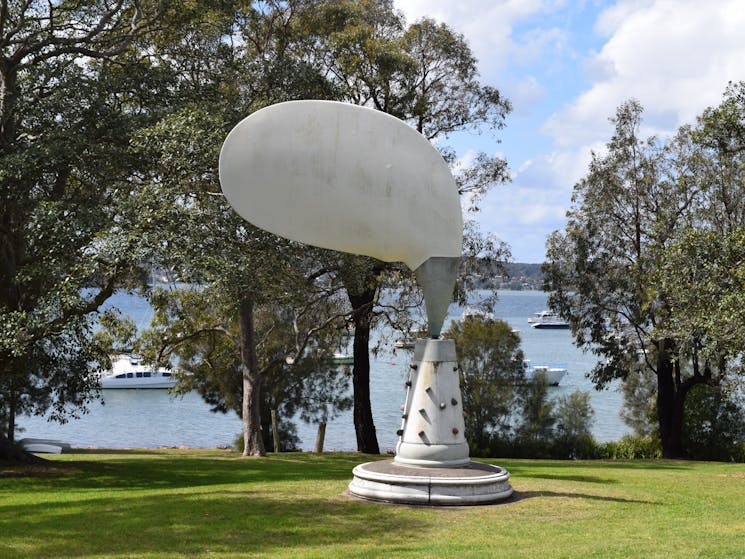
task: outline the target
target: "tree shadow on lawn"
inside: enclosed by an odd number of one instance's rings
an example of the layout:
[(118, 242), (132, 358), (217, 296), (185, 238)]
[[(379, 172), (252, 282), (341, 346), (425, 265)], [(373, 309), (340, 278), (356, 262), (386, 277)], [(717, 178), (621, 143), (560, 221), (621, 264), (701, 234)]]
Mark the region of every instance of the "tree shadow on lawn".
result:
[[(562, 479), (603, 483), (618, 483), (615, 479), (577, 473), (579, 471), (590, 469), (596, 472), (600, 470), (614, 470), (683, 471), (693, 469), (693, 465), (682, 461), (658, 460), (639, 460), (617, 461), (602, 460), (598, 461), (575, 461), (571, 460), (559, 461), (522, 461), (514, 462), (510, 460), (504, 460), (498, 464), (505, 468), (513, 475), (517, 476), (554, 479)], [(488, 462), (495, 462), (493, 459)]]
[(123, 495), (116, 499), (94, 499), (15, 506), (12, 515), (0, 514), (0, 530), (5, 544), (22, 546), (30, 556), (73, 557), (147, 554), (177, 556), (208, 553), (252, 556), (281, 549), (297, 549), (296, 556), (303, 556), (303, 549), (343, 544), (356, 545), (375, 545), (383, 535), (395, 533), (398, 542), (412, 545), (430, 525), (426, 520), (407, 518), (404, 522), (384, 508), (373, 507), (342, 497), (326, 497), (303, 494), (273, 498), (268, 491), (254, 492), (250, 490), (224, 490), (139, 496)]
[[(8, 477), (27, 478), (21, 490), (27, 490), (34, 478), (54, 478), (56, 489), (172, 489), (253, 482), (260, 483), (303, 481), (314, 480), (322, 481), (352, 479), (352, 468), (360, 462), (362, 456), (352, 454), (346, 455), (277, 454), (259, 458), (243, 458), (233, 454), (222, 456), (188, 453), (183, 454), (134, 451), (130, 452), (102, 452), (116, 456), (99, 461), (75, 460), (68, 461), (51, 460), (43, 467), (14, 469)], [(4, 488), (12, 491), (14, 486), (10, 485)]]

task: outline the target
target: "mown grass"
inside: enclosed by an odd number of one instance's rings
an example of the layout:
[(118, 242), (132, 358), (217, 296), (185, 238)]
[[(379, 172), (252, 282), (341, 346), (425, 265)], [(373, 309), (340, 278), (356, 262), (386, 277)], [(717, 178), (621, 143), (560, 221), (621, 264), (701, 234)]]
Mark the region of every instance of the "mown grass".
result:
[(0, 468), (0, 558), (216, 557), (357, 558), (371, 557), (536, 558), (583, 557), (618, 558), (745, 558), (745, 464), (662, 461), (597, 462), (497, 461), (511, 472), (515, 497), (498, 505), (473, 507), (435, 508), (388, 505), (354, 499), (345, 494), (353, 467), (365, 459), (355, 454), (286, 454), (246, 459), (226, 451), (93, 451), (55, 456), (51, 468)]

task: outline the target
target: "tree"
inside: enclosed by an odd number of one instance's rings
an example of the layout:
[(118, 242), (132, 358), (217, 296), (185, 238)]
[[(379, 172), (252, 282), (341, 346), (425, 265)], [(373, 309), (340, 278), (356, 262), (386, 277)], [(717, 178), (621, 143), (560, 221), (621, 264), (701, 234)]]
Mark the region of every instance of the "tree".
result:
[(741, 398), (737, 400), (721, 386), (699, 384), (694, 387), (686, 403), (683, 443), (688, 455), (700, 460), (712, 460), (745, 462), (745, 403)]
[[(307, 42), (301, 44), (301, 58), (313, 67), (319, 68), (333, 86), (337, 99), (371, 107), (391, 114), (409, 123), (431, 141), (463, 129), (475, 129), (483, 125), (493, 130), (501, 128), (511, 105), (496, 90), (479, 84), (476, 64), (465, 38), (443, 24), (439, 25), (428, 19), (407, 27), (402, 15), (393, 9), (391, 0), (329, 0), (320, 3), (300, 22), (309, 31)], [(375, 322), (376, 301), (387, 277), (393, 273), (397, 279), (407, 274), (397, 265), (389, 265), (366, 258), (354, 260), (344, 258), (340, 276), (345, 283), (352, 310), (351, 317), (355, 327), (353, 380), (355, 404), (354, 418), (359, 452), (379, 453), (369, 396), (369, 334)], [(459, 183), (460, 190), (476, 196), (493, 184), (506, 180), (506, 165), (501, 158), (479, 155), (474, 166), (464, 170)], [(405, 292), (406, 300), (397, 305), (406, 311), (411, 301)], [(446, 157), (452, 162), (455, 156), (446, 149)]]
[(642, 107), (633, 101), (620, 106), (615, 119), (616, 131), (603, 156), (594, 155), (587, 176), (576, 185), (566, 231), (550, 236), (544, 270), (550, 305), (569, 321), (578, 344), (589, 347), (604, 358), (591, 373), (598, 389), (614, 378), (625, 378), (635, 370), (655, 375), (656, 413), (664, 457), (684, 456), (682, 439), (687, 395), (696, 384), (718, 384), (740, 366), (742, 337), (727, 313), (735, 313), (741, 294), (736, 278), (742, 262), (737, 239), (742, 230), (741, 176), (736, 173), (743, 127), (737, 123), (744, 113), (735, 109), (742, 100), (741, 89), (730, 87), (720, 108), (707, 110), (695, 129), (684, 125), (675, 137), (663, 145), (653, 139), (639, 140)]
[(621, 415), (625, 423), (632, 428), (635, 434), (642, 437), (649, 437), (657, 432), (656, 426), (657, 422), (656, 413), (656, 383), (654, 378), (641, 369), (635, 369), (628, 372), (623, 382), (624, 407), (621, 411)]
[(128, 1), (87, 4), (72, 1), (50, 2), (3, 2), (0, 11), (0, 170), (0, 350), (0, 415), (5, 419), (0, 430), (0, 456), (6, 455), (8, 442), (14, 439), (15, 417), (21, 413), (44, 413), (51, 408), (53, 419), (62, 420), (89, 401), (96, 384), (93, 373), (107, 362), (105, 351), (91, 336), (95, 311), (112, 293), (117, 284), (126, 282), (141, 253), (136, 228), (123, 228), (138, 192), (132, 178), (138, 162), (129, 148), (129, 137), (147, 119), (137, 94), (136, 67), (122, 56), (135, 41), (151, 31), (162, 12), (160, 3)]
[[(287, 420), (299, 412), (305, 421), (326, 421), (349, 406), (347, 375), (334, 365), (332, 358), (336, 343), (336, 330), (330, 326), (341, 320), (345, 313), (339, 311), (328, 317), (328, 302), (310, 290), (298, 291), (296, 283), (291, 297), (276, 297), (271, 304), (260, 305), (255, 312), (255, 322), (258, 335), (256, 347), (257, 375), (261, 380), (260, 408), (259, 413), (263, 447), (275, 450), (293, 448), (297, 441), (291, 433), (292, 425)], [(244, 389), (243, 382), (240, 329), (231, 298), (209, 286), (156, 291), (151, 298), (155, 313), (152, 323), (140, 340), (138, 349), (153, 362), (174, 362), (179, 374), (178, 392), (198, 391), (214, 411), (225, 412), (233, 410), (242, 418)]]
[(520, 444), (529, 448), (535, 448), (540, 445), (544, 445), (551, 441), (554, 433), (554, 426), (557, 420), (555, 413), (555, 404), (548, 396), (548, 382), (545, 371), (537, 371), (529, 381), (520, 393), (521, 411), (521, 418), (516, 430), (516, 437)]
[[(202, 289), (185, 296), (180, 303), (189, 303), (185, 308), (200, 309), (192, 318), (202, 318), (198, 322), (186, 323), (186, 311), (157, 298), (152, 299), (157, 309), (163, 301), (161, 320), (153, 334), (166, 335), (165, 347), (187, 359), (184, 366), (199, 371), (204, 367), (219, 366), (229, 386), (232, 372), (237, 365), (241, 371), (242, 395), (240, 412), (244, 425), (244, 455), (262, 455), (264, 451), (261, 423), (263, 404), (262, 388), (273, 371), (290, 355), (299, 367), (313, 335), (325, 324), (325, 319), (296, 334), (304, 337), (278, 355), (262, 353), (258, 347), (268, 344), (276, 328), (270, 319), (257, 323), (257, 318), (276, 304), (302, 309), (311, 303), (299, 304), (296, 299), (305, 295), (315, 305), (323, 286), (314, 289), (313, 278), (319, 277), (310, 266), (306, 249), (271, 235), (244, 222), (220, 195), (215, 165), (219, 148), (230, 124), (219, 114), (207, 114), (199, 109), (186, 109), (165, 118), (141, 136), (139, 146), (153, 155), (158, 164), (152, 167), (151, 187), (158, 197), (152, 200), (154, 211), (162, 217), (167, 215), (170, 226), (163, 228), (153, 240), (159, 261), (176, 269), (182, 279), (201, 283)], [(211, 363), (215, 335), (223, 339), (220, 362)], [(203, 140), (198, 146), (192, 142), (197, 135)], [(297, 326), (296, 317), (287, 324)]]
[(555, 437), (555, 444), (563, 449), (567, 456), (571, 458), (588, 458), (592, 456), (592, 451), (595, 446), (595, 442), (590, 430), (594, 419), (594, 413), (590, 401), (590, 396), (588, 392), (575, 391), (567, 395), (563, 396), (558, 400), (555, 411), (556, 420)]
[[(230, 390), (236, 362), (241, 369), (242, 393), (240, 412), (244, 434), (244, 455), (262, 455), (265, 451), (261, 425), (267, 394), (261, 392), (270, 376), (289, 354), (295, 357), (292, 369), (301, 370), (311, 338), (320, 331), (319, 323), (296, 335), (306, 337), (279, 356), (259, 351), (274, 330), (270, 321), (256, 322), (275, 303), (285, 308), (302, 309), (288, 294), (319, 296), (323, 276), (307, 249), (259, 230), (239, 218), (221, 195), (216, 170), (220, 146), (229, 130), (243, 117), (266, 104), (302, 97), (327, 96), (326, 82), (311, 68), (289, 55), (294, 38), (293, 20), (307, 2), (270, 2), (209, 14), (188, 23), (181, 34), (165, 36), (152, 58), (174, 91), (174, 108), (136, 138), (135, 146), (150, 157), (151, 164), (143, 181), (151, 195), (148, 208), (158, 217), (163, 229), (149, 239), (153, 258), (165, 266), (177, 269), (182, 278), (203, 284), (197, 296), (206, 298), (205, 321), (195, 325), (180, 338), (168, 338), (173, 351), (185, 352), (200, 362), (188, 365), (197, 371), (209, 366), (203, 336), (220, 335), (224, 340), (221, 367), (226, 367), (216, 375), (199, 375), (208, 398), (229, 400), (233, 394), (217, 394), (217, 388)], [(159, 328), (168, 329), (172, 318), (166, 314)]]
[(500, 431), (509, 431), (519, 393), (518, 389), (525, 381), (524, 357), (519, 347), (519, 336), (513, 332), (506, 322), (474, 315), (462, 321), (453, 321), (444, 336), (455, 341), (460, 376), (466, 434), (470, 446), (474, 449), (486, 449), (493, 434)]
[(570, 439), (590, 436), (590, 429), (594, 412), (590, 403), (590, 396), (588, 392), (575, 391), (558, 399), (556, 411), (557, 430), (560, 436)]

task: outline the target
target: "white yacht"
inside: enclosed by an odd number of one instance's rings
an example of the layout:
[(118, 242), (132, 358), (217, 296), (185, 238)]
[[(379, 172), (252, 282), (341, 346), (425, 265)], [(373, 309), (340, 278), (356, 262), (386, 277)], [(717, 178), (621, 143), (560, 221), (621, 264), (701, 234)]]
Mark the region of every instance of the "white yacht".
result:
[(562, 367), (550, 365), (533, 365), (527, 360), (525, 361), (526, 369), (526, 378), (531, 381), (534, 375), (541, 372), (545, 374), (549, 386), (557, 386), (567, 373), (567, 369)]
[(533, 328), (540, 329), (569, 329), (569, 324), (558, 316), (556, 313), (548, 310), (544, 310), (533, 315), (532, 317), (528, 318), (528, 322)]
[(178, 379), (169, 371), (161, 368), (155, 370), (144, 365), (140, 356), (133, 354), (120, 354), (111, 356), (112, 364), (112, 370), (101, 377), (101, 385), (103, 389), (166, 389), (174, 387)]

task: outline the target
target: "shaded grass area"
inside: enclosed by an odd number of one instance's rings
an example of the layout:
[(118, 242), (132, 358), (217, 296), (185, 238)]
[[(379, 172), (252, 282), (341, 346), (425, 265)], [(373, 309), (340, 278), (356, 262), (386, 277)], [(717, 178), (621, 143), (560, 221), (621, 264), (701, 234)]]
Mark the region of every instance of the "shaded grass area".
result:
[(55, 456), (50, 468), (0, 468), (0, 557), (112, 558), (117, 557), (427, 557), (680, 557), (745, 558), (745, 466), (738, 464), (664, 461), (606, 462), (498, 461), (512, 473), (513, 499), (491, 506), (444, 508), (397, 506), (356, 500), (345, 494), (353, 466), (367, 459), (355, 454), (281, 454), (259, 459), (243, 458), (229, 451), (95, 451)]

